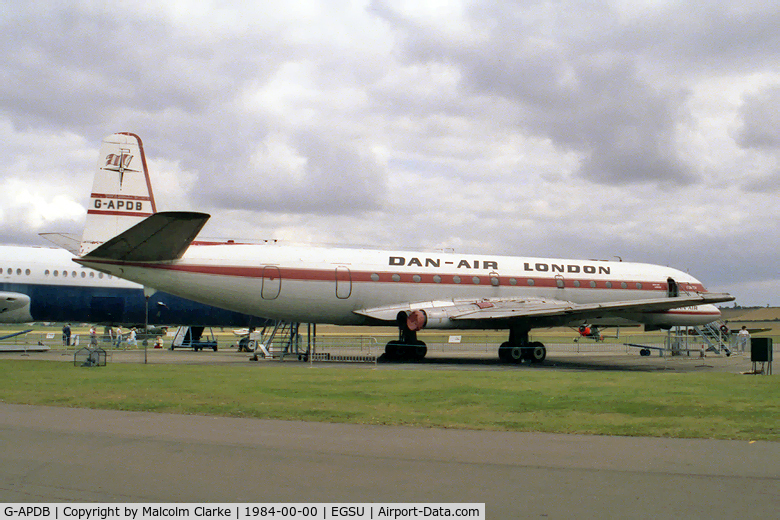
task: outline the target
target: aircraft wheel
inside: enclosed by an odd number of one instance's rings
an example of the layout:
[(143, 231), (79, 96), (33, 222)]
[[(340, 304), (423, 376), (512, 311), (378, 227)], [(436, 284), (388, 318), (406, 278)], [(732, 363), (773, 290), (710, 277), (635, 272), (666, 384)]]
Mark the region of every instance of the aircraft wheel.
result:
[(417, 341), (413, 344), (407, 344), (403, 343), (398, 340), (394, 340), (387, 343), (385, 349), (385, 354), (389, 360), (408, 361), (420, 361), (427, 355), (427, 347), (423, 341)]
[(509, 350), (509, 356), (510, 362), (516, 363), (520, 364), (524, 357), (525, 357), (525, 353), (523, 347), (519, 346), (512, 346)]
[(385, 354), (388, 359), (393, 360), (397, 359), (401, 356), (402, 348), (398, 341), (394, 340), (387, 343), (385, 349)]
[(427, 353), (427, 346), (422, 342), (418, 342), (419, 344), (410, 347), (410, 351), (412, 358), (416, 361), (420, 361), (424, 359)]
[(509, 342), (505, 342), (501, 344), (498, 350), (498, 355), (501, 362), (507, 363), (512, 362), (511, 354), (510, 352), (511, 348)]
[(532, 363), (539, 363), (543, 362), (546, 357), (546, 349), (544, 345), (540, 342), (533, 342), (529, 344), (528, 352), (529, 358)]
[(650, 356), (651, 352), (650, 349), (641, 349), (640, 352), (640, 356), (647, 357), (645, 356)]

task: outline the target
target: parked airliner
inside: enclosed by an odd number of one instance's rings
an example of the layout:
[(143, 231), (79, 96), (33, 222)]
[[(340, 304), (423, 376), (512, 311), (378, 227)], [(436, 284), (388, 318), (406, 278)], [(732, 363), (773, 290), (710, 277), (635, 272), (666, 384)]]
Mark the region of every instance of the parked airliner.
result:
[(195, 239), (210, 215), (193, 212), (149, 212), (151, 185), (139, 136), (122, 132), (104, 139), (88, 211), (87, 226), (77, 262), (102, 272), (159, 289), (189, 299), (243, 313), (294, 322), (352, 325), (392, 325), (398, 327), (399, 339), (386, 344), (387, 357), (420, 359), (428, 352), (424, 343), (416, 338), (421, 329), (508, 329), (508, 340), (497, 349), (501, 360), (542, 362), (546, 356), (544, 344), (529, 341), (530, 329), (563, 325), (640, 323), (651, 329), (708, 323), (721, 316), (714, 303), (734, 300), (729, 294), (709, 293), (698, 279), (673, 268), (640, 263), (506, 256), (489, 254), (465, 255), (446, 253), (290, 246), (278, 244), (201, 244)]

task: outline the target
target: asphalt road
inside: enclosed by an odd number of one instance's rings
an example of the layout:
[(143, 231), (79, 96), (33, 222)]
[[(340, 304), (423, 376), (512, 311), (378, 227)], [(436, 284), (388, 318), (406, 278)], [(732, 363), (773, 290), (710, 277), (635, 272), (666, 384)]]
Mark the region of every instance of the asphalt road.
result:
[(570, 518), (574, 517), (665, 518), (777, 518), (780, 501), (780, 443), (611, 437), (500, 432), (487, 432), (293, 422), (61, 408), (0, 404), (0, 500), (7, 502), (391, 502), (485, 502), (487, 518)]

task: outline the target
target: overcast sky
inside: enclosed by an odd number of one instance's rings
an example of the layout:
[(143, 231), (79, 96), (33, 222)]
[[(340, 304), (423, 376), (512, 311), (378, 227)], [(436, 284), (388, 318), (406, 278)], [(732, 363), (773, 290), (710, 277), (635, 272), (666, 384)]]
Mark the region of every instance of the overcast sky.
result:
[(699, 3), (666, 1), (586, 2), (284, 0), (277, 2), (0, 2), (0, 73), (0, 243), (43, 244), (38, 232), (81, 232), (101, 138), (117, 131), (135, 132), (143, 138), (159, 210), (193, 209), (214, 215), (202, 234), (213, 237), (274, 238), (299, 242), (424, 249), (453, 248), (456, 252), (632, 260), (667, 265), (691, 272), (711, 290), (732, 292), (740, 305), (780, 305), (780, 29), (780, 8), (767, 0)]

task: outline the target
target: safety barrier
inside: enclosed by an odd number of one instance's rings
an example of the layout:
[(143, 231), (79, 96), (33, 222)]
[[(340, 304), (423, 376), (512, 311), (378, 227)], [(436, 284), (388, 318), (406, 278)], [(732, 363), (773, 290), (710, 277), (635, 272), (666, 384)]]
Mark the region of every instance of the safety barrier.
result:
[(328, 352), (322, 352), (320, 353), (315, 353), (310, 356), (310, 361), (321, 362), (335, 362), (358, 363), (376, 363), (378, 358), (375, 354), (348, 354), (344, 353), (340, 354), (332, 354)]
[(380, 347), (376, 338), (367, 336), (324, 336), (314, 338), (312, 346), (312, 352), (307, 358), (311, 362), (369, 363), (375, 363), (384, 351), (384, 345)]

